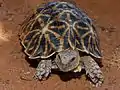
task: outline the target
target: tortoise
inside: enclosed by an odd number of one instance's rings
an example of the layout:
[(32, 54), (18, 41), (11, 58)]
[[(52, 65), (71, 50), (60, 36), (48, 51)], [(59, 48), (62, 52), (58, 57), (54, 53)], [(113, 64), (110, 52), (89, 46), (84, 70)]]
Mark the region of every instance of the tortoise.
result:
[(100, 47), (100, 41), (94, 25), (93, 24), (92, 20), (88, 17), (86, 13), (79, 8), (74, 4), (69, 2), (61, 1), (53, 1), (45, 4), (41, 5), (36, 8), (34, 13), (25, 20), (22, 26), (22, 31), (20, 35), (20, 39), (21, 43), (24, 48), (25, 55), (26, 54), (29, 58), (30, 59), (35, 59), (39, 60), (38, 66), (37, 66), (35, 75), (34, 77), (40, 80), (44, 79), (42, 78), (47, 78), (50, 74), (52, 69), (56, 69), (63, 72), (81, 72), (81, 70), (85, 70), (86, 74), (94, 85), (98, 86), (102, 84), (104, 80), (103, 74), (100, 68), (100, 67), (96, 61), (96, 59), (101, 59), (102, 57)]

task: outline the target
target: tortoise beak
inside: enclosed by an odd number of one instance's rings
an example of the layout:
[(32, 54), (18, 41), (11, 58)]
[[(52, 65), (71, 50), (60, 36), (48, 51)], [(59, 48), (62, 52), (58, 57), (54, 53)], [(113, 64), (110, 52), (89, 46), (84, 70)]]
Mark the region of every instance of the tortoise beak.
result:
[(72, 71), (76, 73), (77, 72), (81, 72), (82, 68), (79, 64), (78, 66)]

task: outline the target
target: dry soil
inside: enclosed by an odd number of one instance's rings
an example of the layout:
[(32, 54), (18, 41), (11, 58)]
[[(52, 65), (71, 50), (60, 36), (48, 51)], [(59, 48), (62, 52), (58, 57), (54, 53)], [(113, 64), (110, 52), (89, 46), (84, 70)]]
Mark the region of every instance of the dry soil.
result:
[[(79, 7), (83, 9), (93, 20), (95, 22), (100, 39), (101, 43), (101, 48), (103, 55), (102, 61), (103, 63), (102, 71), (103, 71), (105, 78), (105, 80), (102, 86), (97, 88), (92, 87), (88, 80), (87, 81), (84, 75), (83, 75), (79, 78), (70, 78), (72, 77), (68, 75), (70, 74), (62, 74), (61, 78), (58, 74), (53, 74), (48, 78), (50, 79), (41, 82), (32, 79), (32, 76), (35, 71), (35, 70), (34, 66), (32, 66), (26, 61), (24, 53), (21, 50), (21, 46), (19, 42), (18, 34), (20, 26), (20, 25), (31, 10), (36, 7), (36, 5), (40, 4), (47, 1), (37, 0), (0, 0), (0, 90), (120, 90), (120, 36), (120, 0), (75, 0), (75, 1)], [(68, 80), (62, 80), (62, 76), (65, 79), (70, 79)]]

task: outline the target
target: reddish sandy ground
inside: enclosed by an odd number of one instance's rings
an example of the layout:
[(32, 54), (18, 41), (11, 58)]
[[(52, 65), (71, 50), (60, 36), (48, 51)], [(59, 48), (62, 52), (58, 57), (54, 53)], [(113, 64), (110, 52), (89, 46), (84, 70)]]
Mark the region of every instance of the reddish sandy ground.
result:
[[(21, 50), (21, 47), (19, 43), (18, 34), (20, 25), (23, 21), (29, 10), (33, 8), (38, 4), (42, 3), (42, 0), (0, 0), (0, 90), (120, 90), (120, 36), (120, 1), (118, 0), (76, 0), (77, 3), (79, 7), (80, 7), (85, 11), (86, 11), (89, 16), (95, 20), (95, 25), (96, 23), (98, 33), (100, 37), (102, 53), (103, 53), (103, 65), (102, 70), (104, 74), (105, 78), (104, 84), (101, 87), (95, 88), (91, 86), (88, 80), (87, 81), (84, 75), (83, 75), (79, 78), (73, 78), (67, 81), (62, 81), (58, 74), (52, 74), (48, 80), (42, 82), (38, 81), (32, 80), (32, 76), (35, 71), (35, 68), (30, 66), (30, 64), (25, 60), (25, 56)], [(67, 79), (68, 75), (63, 75), (64, 79), (66, 77)]]

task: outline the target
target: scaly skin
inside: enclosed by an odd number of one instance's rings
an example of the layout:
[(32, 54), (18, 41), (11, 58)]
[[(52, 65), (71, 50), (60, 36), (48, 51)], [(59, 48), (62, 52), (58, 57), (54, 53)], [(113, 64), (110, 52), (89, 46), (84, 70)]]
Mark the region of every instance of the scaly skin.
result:
[(82, 58), (81, 56), (82, 63), (83, 61), (84, 68), (86, 72), (86, 74), (90, 79), (93, 83), (93, 85), (94, 83), (96, 87), (101, 86), (102, 82), (103, 84), (104, 79), (103, 74), (100, 68), (93, 58), (90, 56), (83, 56)]
[(34, 78), (37, 79), (42, 80), (43, 78), (47, 78), (51, 72), (52, 63), (51, 60), (47, 59), (49, 60), (41, 60), (38, 65), (36, 69), (36, 74), (35, 72)]

